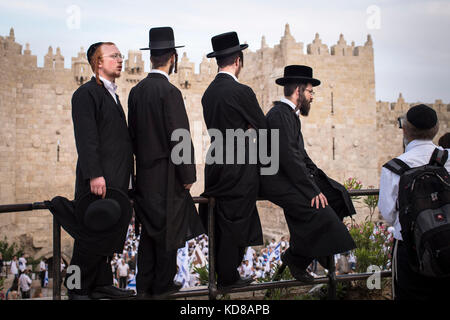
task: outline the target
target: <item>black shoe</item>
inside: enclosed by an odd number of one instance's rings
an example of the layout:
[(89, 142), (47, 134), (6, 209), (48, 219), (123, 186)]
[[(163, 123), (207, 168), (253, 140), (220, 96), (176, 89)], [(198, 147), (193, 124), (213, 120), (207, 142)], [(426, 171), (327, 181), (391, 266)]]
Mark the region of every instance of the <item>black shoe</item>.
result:
[(224, 286), (219, 284), (218, 286), (218, 290), (222, 292), (225, 292), (230, 290), (236, 288), (244, 287), (250, 285), (252, 281), (253, 283), (253, 278), (249, 277), (244, 277), (246, 278), (240, 278), (235, 282), (229, 285)]
[(92, 299), (122, 299), (127, 300), (135, 297), (135, 294), (133, 290), (120, 289), (111, 285), (112, 286), (108, 286), (96, 287), (90, 295), (91, 300)]
[(68, 299), (71, 300), (93, 300), (87, 295), (82, 295), (74, 293), (69, 291), (68, 294)]
[(182, 287), (182, 284), (177, 282), (173, 282), (166, 291), (162, 293), (154, 294), (151, 297), (152, 299), (157, 300), (163, 300), (167, 299), (170, 295), (175, 293), (179, 291)]
[(313, 283), (315, 278), (308, 273), (307, 271), (302, 269), (298, 267), (293, 263), (290, 260), (285, 254), (282, 254), (281, 257), (282, 262), (289, 267), (290, 272), (293, 277), (297, 280), (306, 283)]

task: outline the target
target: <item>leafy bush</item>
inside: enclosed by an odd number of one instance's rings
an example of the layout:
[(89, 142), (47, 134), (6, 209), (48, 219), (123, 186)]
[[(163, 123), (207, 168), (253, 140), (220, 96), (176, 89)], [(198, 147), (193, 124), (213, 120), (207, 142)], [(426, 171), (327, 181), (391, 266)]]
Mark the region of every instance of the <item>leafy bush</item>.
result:
[(208, 285), (209, 281), (209, 272), (207, 266), (202, 266), (204, 267), (194, 267), (194, 270), (199, 276), (200, 285)]
[(0, 240), (0, 252), (2, 253), (4, 262), (5, 261), (10, 261), (15, 256), (19, 257), (24, 253), (24, 249), (22, 248), (18, 248), (18, 245), (14, 242), (10, 245), (8, 244), (6, 236), (5, 235), (4, 240)]
[(367, 221), (360, 225), (357, 224), (353, 224), (349, 231), (356, 244), (357, 248), (353, 251), (356, 258), (356, 271), (359, 273), (363, 273), (367, 272), (367, 268), (372, 265), (378, 266), (383, 270), (389, 269), (391, 257), (390, 251), (391, 253), (393, 242), (393, 237), (383, 225), (377, 226), (373, 221)]

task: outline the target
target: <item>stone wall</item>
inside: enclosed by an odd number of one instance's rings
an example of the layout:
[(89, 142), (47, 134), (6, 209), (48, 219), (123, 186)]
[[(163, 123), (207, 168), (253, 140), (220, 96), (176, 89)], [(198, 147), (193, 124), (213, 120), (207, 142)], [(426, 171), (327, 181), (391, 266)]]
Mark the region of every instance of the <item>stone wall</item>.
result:
[[(263, 35), (260, 49), (250, 48), (244, 51), (244, 67), (239, 80), (252, 87), (265, 114), (271, 108), (272, 102), (282, 96), (282, 87), (275, 85), (275, 79), (282, 76), (284, 66), (291, 64), (305, 64), (313, 67), (315, 77), (321, 80), (321, 85), (314, 88), (315, 96), (310, 115), (302, 118), (302, 128), (308, 153), (318, 166), (336, 180), (341, 182), (350, 176), (359, 178), (365, 186), (378, 186), (380, 165), (393, 156), (401, 153), (401, 134), (395, 126), (397, 114), (406, 111), (409, 105), (400, 100), (395, 104), (375, 101), (375, 84), (373, 44), (370, 35), (363, 46), (348, 45), (342, 34), (336, 44), (330, 47), (322, 43), (318, 34), (306, 48), (302, 42), (296, 42), (287, 25), (278, 45), (268, 48)], [(71, 61), (72, 69), (64, 69), (64, 59), (58, 47), (55, 52), (51, 46), (44, 59), (44, 68), (37, 67), (37, 58), (31, 54), (29, 46), (22, 52), (22, 46), (16, 42), (12, 28), (9, 37), (0, 37), (0, 131), (0, 204), (34, 202), (46, 200), (58, 195), (72, 198), (74, 193), (75, 168), (77, 155), (74, 140), (71, 113), (71, 96), (78, 86), (89, 80), (92, 74), (83, 48)], [(197, 182), (192, 189), (192, 194), (196, 196), (203, 192), (204, 160), (209, 143), (202, 112), (201, 99), (203, 93), (217, 73), (217, 65), (214, 59), (203, 58), (198, 71), (184, 52), (179, 59), (178, 73), (170, 76), (171, 82), (181, 90), (188, 114), (196, 151), (197, 171)], [(2, 214), (0, 220), (0, 236), (26, 245), (27, 252), (37, 257), (51, 255), (52, 237), (52, 220), (50, 212), (36, 211), (23, 213)], [(126, 113), (128, 96), (130, 89), (148, 74), (144, 72), (144, 64), (141, 51), (129, 50), (121, 77), (117, 81), (119, 97)], [(265, 201), (258, 203), (264, 234), (268, 238), (279, 237), (288, 233), (283, 213), (277, 206)], [(438, 100), (433, 106), (438, 110), (442, 125), (440, 134), (448, 130), (448, 107)], [(63, 252), (68, 258), (71, 254), (72, 239), (63, 232)], [(358, 216), (363, 217), (367, 212), (362, 205), (357, 204)]]

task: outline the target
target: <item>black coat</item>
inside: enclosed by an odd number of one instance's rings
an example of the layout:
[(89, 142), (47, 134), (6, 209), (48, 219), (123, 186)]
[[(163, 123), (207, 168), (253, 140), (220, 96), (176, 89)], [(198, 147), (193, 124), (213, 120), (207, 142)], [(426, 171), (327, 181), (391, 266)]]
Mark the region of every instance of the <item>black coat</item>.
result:
[[(225, 159), (223, 164), (205, 164), (205, 190), (203, 196), (216, 198), (215, 212), (217, 225), (220, 229), (222, 234), (228, 235), (236, 246), (240, 247), (263, 244), (262, 229), (256, 205), (259, 187), (259, 164), (225, 164)], [(236, 81), (228, 74), (218, 74), (203, 95), (202, 102), (204, 119), (208, 129), (217, 129), (223, 134), (225, 144), (226, 129), (239, 129), (246, 130), (251, 127), (257, 130), (266, 128), (265, 117), (251, 88)], [(205, 224), (207, 220), (207, 205), (200, 205), (200, 214)], [(249, 145), (245, 144), (246, 156), (249, 156)], [(224, 147), (223, 154), (226, 160), (226, 148)]]
[[(354, 214), (355, 210), (349, 196), (344, 187), (337, 182), (327, 177), (323, 171), (317, 168), (306, 152), (302, 135), (300, 119), (289, 105), (277, 101), (266, 116), (267, 124), (270, 130), (279, 129), (279, 153), (280, 167), (278, 173), (274, 175), (261, 176), (261, 196), (283, 207), (291, 236), (291, 242), (302, 243), (302, 248), (297, 248), (306, 256), (324, 256), (353, 249), (355, 245), (345, 226), (341, 221), (342, 217)], [(325, 180), (331, 190), (341, 195), (344, 205), (340, 212), (336, 212), (331, 208), (333, 204), (319, 210), (311, 207), (311, 200), (321, 192), (326, 195), (325, 190), (321, 190), (316, 182), (319, 179)]]
[(184, 189), (183, 185), (194, 183), (196, 179), (196, 173), (194, 157), (194, 149), (191, 141), (191, 163), (174, 165), (171, 160), (171, 151), (178, 141), (171, 141), (172, 132), (177, 129), (186, 129), (189, 133), (189, 123), (181, 93), (176, 87), (172, 85), (164, 75), (156, 73), (150, 73), (148, 77), (139, 82), (130, 92), (128, 103), (129, 132), (132, 139), (134, 152), (136, 159), (136, 184), (134, 193), (135, 201), (135, 211), (139, 219), (150, 236), (161, 241), (166, 241), (166, 249), (176, 249), (184, 246), (186, 241), (203, 233), (201, 222), (189, 191)]
[[(78, 157), (76, 171), (75, 194), (75, 201), (90, 191), (90, 179), (103, 176), (107, 187), (118, 188), (128, 195), (128, 190), (133, 167), (132, 145), (127, 128), (126, 118), (118, 97), (116, 102), (105, 87), (97, 84), (93, 76), (90, 81), (79, 87), (74, 93), (72, 99), (72, 114), (75, 138)], [(62, 197), (57, 197), (48, 203), (50, 209), (66, 231), (79, 241), (80, 246), (91, 252), (104, 255), (111, 255), (115, 252), (122, 252), (132, 212), (124, 212), (116, 229), (105, 234), (94, 234), (81, 227), (74, 215), (74, 203)]]

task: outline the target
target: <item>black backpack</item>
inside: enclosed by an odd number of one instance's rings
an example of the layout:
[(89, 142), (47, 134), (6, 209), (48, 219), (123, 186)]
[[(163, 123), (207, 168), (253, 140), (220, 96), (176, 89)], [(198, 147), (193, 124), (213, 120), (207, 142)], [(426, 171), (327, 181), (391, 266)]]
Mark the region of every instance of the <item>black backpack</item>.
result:
[(402, 229), (401, 234), (408, 253), (408, 258), (413, 270), (425, 276), (432, 277), (445, 277), (450, 276), (450, 179), (449, 174), (444, 166), (448, 157), (448, 151), (436, 148), (431, 157), (429, 164), (414, 168), (411, 168), (401, 160), (395, 158), (386, 163), (384, 167), (400, 176), (398, 196), (396, 207), (399, 213), (399, 220)]

